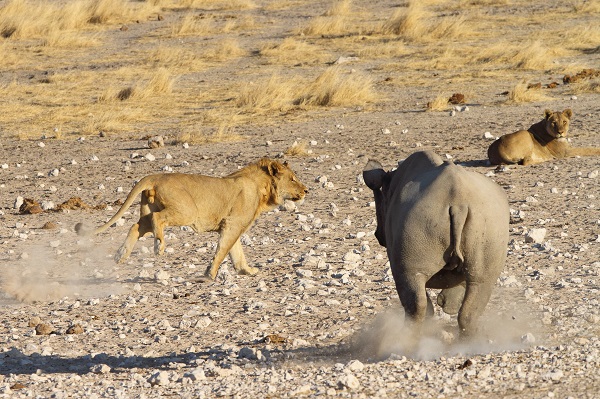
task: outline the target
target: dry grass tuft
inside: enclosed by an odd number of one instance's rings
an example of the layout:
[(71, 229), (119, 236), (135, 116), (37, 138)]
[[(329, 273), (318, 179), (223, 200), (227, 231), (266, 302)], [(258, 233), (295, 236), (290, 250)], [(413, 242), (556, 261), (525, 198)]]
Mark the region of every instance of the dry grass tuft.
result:
[(331, 7), (324, 14), (324, 16), (346, 16), (350, 14), (351, 8), (351, 0), (336, 0)]
[(525, 83), (518, 83), (513, 89), (509, 91), (508, 96), (507, 103), (523, 103), (543, 101), (547, 101), (551, 99), (551, 98), (547, 96), (538, 88), (528, 88), (528, 85)]
[(171, 36), (174, 37), (190, 35), (205, 35), (213, 33), (217, 30), (213, 20), (206, 18), (201, 18), (193, 13), (188, 13), (180, 20), (172, 25), (171, 30)]
[(270, 43), (265, 45), (258, 51), (261, 56), (267, 57), (275, 63), (296, 64), (307, 64), (324, 61), (329, 56), (319, 47), (291, 37), (288, 37), (281, 42), (276, 44)]
[(384, 23), (379, 30), (380, 33), (390, 35), (396, 35), (406, 40), (420, 42), (443, 39), (451, 39), (468, 36), (472, 33), (466, 27), (464, 16), (452, 16), (434, 17), (429, 11), (424, 8), (423, 2), (415, 1), (410, 1), (406, 8), (402, 8), (396, 11), (389, 20)]
[(552, 58), (547, 48), (542, 45), (538, 40), (525, 46), (517, 50), (515, 54), (510, 59), (515, 67), (528, 70), (535, 70), (546, 69), (551, 64)]
[(245, 10), (252, 9), (256, 8), (256, 4), (251, 0), (179, 0), (179, 2), (183, 7), (190, 8), (195, 8), (207, 10)]
[(114, 99), (122, 101), (129, 100), (137, 100), (146, 99), (154, 96), (168, 94), (172, 93), (173, 79), (169, 71), (165, 68), (159, 68), (149, 80), (142, 80), (131, 86), (122, 89), (118, 91), (112, 87), (106, 88), (102, 94), (98, 97), (98, 102), (109, 102)]
[(448, 109), (449, 101), (449, 97), (446, 95), (440, 94), (432, 101), (427, 103), (427, 110), (432, 111), (444, 111)]
[(226, 38), (216, 44), (216, 46), (204, 52), (204, 57), (208, 59), (219, 61), (223, 61), (244, 56), (247, 55), (247, 51), (241, 48), (239, 44), (236, 39), (230, 38)]
[(344, 72), (340, 66), (335, 66), (329, 68), (323, 73), (311, 84), (306, 89), (304, 94), (296, 100), (297, 104), (303, 106), (352, 106), (363, 105), (375, 101), (376, 95), (373, 89), (373, 82), (371, 78), (358, 73), (350, 73)]
[(307, 143), (305, 142), (301, 142), (299, 143), (295, 141), (292, 145), (293, 146), (288, 147), (284, 152), (285, 156), (298, 156), (302, 157), (303, 156), (307, 156), (311, 153), (307, 150)]
[(264, 113), (275, 110), (285, 112), (289, 110), (292, 106), (293, 94), (296, 85), (291, 81), (285, 81), (279, 75), (275, 74), (265, 81), (257, 83), (250, 83), (243, 86), (239, 95), (236, 101), (236, 105), (248, 112), (257, 113)]
[(326, 36), (343, 35), (349, 32), (347, 25), (347, 21), (345, 16), (334, 15), (336, 16), (319, 16), (311, 20), (308, 26), (300, 31), (301, 34), (311, 36)]

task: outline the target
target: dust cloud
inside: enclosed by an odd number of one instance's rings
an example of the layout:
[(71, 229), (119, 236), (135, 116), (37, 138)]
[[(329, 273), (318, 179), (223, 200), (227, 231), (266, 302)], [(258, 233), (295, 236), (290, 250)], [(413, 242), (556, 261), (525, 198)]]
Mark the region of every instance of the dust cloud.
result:
[(23, 245), (14, 251), (13, 258), (2, 262), (0, 266), (0, 289), (5, 298), (12, 298), (18, 301), (28, 303), (57, 300), (66, 297), (84, 297), (104, 296), (118, 293), (121, 289), (115, 278), (115, 267), (111, 257), (107, 257), (108, 248), (95, 244), (88, 240), (79, 240), (77, 244), (52, 247), (52, 243)]
[(539, 344), (545, 335), (540, 323), (526, 304), (500, 299), (498, 303), (488, 307), (480, 320), (478, 334), (468, 338), (460, 338), (456, 317), (443, 314), (438, 310), (435, 316), (427, 318), (418, 334), (405, 320), (404, 311), (400, 305), (395, 306), (380, 313), (355, 334), (351, 341), (352, 351), (367, 359), (382, 360), (394, 355), (401, 356), (416, 360), (432, 360), (452, 356), (468, 356), (518, 350)]

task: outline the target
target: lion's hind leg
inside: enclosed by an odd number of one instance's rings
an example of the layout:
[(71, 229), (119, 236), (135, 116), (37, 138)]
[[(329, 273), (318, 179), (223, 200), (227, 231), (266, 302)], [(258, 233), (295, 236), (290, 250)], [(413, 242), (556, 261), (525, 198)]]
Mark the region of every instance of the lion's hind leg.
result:
[(219, 232), (220, 233), (220, 237), (216, 252), (211, 264), (207, 269), (204, 275), (214, 280), (218, 272), (220, 266), (228, 253), (233, 249), (232, 259), (234, 263), (234, 267), (238, 270), (239, 264), (236, 266), (236, 260), (245, 262), (239, 238), (246, 229), (246, 226), (243, 226), (236, 223), (227, 222), (223, 223)]
[(151, 214), (140, 217), (139, 221), (130, 228), (129, 232), (125, 241), (123, 245), (119, 248), (114, 257), (115, 263), (120, 263), (127, 259), (131, 253), (135, 244), (140, 237), (152, 232)]

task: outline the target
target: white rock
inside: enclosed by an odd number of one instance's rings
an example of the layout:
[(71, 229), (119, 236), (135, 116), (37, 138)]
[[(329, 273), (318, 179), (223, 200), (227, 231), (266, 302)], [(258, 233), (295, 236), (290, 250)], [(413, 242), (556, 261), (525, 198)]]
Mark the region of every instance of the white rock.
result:
[(54, 176), (54, 177), (58, 176), (60, 172), (59, 173), (59, 169), (55, 168), (51, 170), (48, 174), (48, 176)]
[(3, 169), (8, 169), (9, 167), (9, 165), (5, 163), (6, 164), (2, 164), (1, 167)]
[(529, 231), (525, 237), (525, 241), (529, 243), (534, 243), (541, 244), (543, 241), (546, 235), (547, 230), (544, 228), (534, 228)]
[(41, 142), (39, 142), (38, 145), (40, 148), (44, 148), (45, 147), (45, 143)]
[(208, 327), (212, 322), (212, 321), (209, 316), (204, 316), (199, 318), (195, 325), (195, 329), (196, 328), (202, 329)]
[(167, 280), (170, 278), (170, 274), (166, 271), (164, 270), (160, 270), (156, 272), (154, 278), (158, 281), (163, 280)]
[(380, 130), (382, 131), (381, 132), (386, 135), (390, 134), (391, 132), (388, 128), (384, 128)]
[(157, 158), (155, 156), (150, 153), (149, 153), (144, 156), (144, 158), (145, 158), (149, 161), (153, 161)]
[(159, 386), (164, 386), (169, 384), (169, 377), (167, 371), (162, 370), (164, 371), (155, 372), (148, 380), (148, 381), (151, 385), (152, 386), (161, 385)]
[(105, 364), (96, 364), (91, 367), (90, 368), (90, 372), (96, 374), (106, 374), (110, 372), (111, 370), (110, 366), (109, 366)]
[(527, 333), (521, 336), (521, 342), (525, 344), (532, 344), (536, 342), (535, 336), (531, 333)]
[(346, 364), (345, 368), (350, 371), (354, 372), (361, 371), (364, 369), (364, 364), (358, 360), (351, 360)]
[(495, 140), (495, 136), (489, 132), (485, 132), (483, 135), (483, 138), (487, 140)]
[(358, 379), (353, 375), (349, 373), (342, 375), (338, 380), (338, 385), (347, 388), (351, 390), (355, 390), (359, 388), (360, 387), (360, 383)]
[(313, 276), (313, 272), (311, 270), (301, 269), (297, 269), (296, 272), (297, 276), (301, 277), (302, 278), (312, 277)]
[(599, 173), (599, 171), (597, 170), (595, 170), (591, 172), (587, 175), (588, 178), (593, 179), (598, 177)]
[(55, 204), (51, 201), (43, 201), (41, 205), (41, 208), (44, 210), (50, 210), (55, 208)]

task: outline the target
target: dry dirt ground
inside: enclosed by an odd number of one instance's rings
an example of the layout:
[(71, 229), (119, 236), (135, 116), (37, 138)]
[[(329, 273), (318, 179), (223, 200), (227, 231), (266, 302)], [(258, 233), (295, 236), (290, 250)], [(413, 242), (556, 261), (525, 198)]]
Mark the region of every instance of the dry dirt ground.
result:
[[(247, 115), (235, 128), (235, 141), (185, 142), (176, 127), (184, 117), (136, 125), (127, 133), (77, 133), (77, 124), (67, 136), (52, 139), (52, 126), (32, 122), (24, 135), (0, 125), (0, 261), (2, 288), (0, 323), (0, 397), (83, 397), (94, 398), (167, 397), (376, 397), (599, 398), (600, 324), (599, 298), (600, 268), (600, 158), (571, 158), (528, 167), (512, 166), (498, 170), (486, 163), (487, 132), (496, 137), (539, 122), (545, 109), (574, 109), (570, 135), (574, 146), (599, 146), (600, 96), (597, 92), (574, 93), (561, 79), (572, 65), (600, 65), (600, 52), (575, 52), (548, 70), (517, 70), (488, 78), (482, 75), (439, 79), (430, 69), (407, 71), (423, 80), (395, 85), (390, 69), (350, 65), (372, 73), (378, 98), (366, 106), (349, 106)], [(506, 190), (512, 210), (507, 262), (482, 321), (480, 335), (465, 343), (457, 340), (456, 319), (437, 311), (417, 344), (408, 339), (385, 252), (374, 237), (375, 213), (372, 194), (360, 179), (363, 166), (373, 157), (389, 168), (414, 151), (428, 149), (492, 178)], [(172, 171), (222, 176), (264, 156), (286, 159), (310, 190), (304, 203), (294, 210), (276, 210), (264, 214), (242, 239), (247, 259), (261, 271), (254, 277), (236, 275), (227, 259), (214, 283), (194, 283), (210, 262), (217, 240), (216, 234), (196, 234), (184, 227), (168, 229), (166, 255), (155, 257), (152, 237), (139, 241), (128, 262), (116, 266), (111, 258), (139, 213), (135, 205), (117, 226), (92, 239), (78, 237), (72, 228), (79, 222), (98, 226), (113, 215), (135, 181), (147, 174)], [(542, 101), (506, 103), (504, 93), (523, 80), (562, 83)], [(424, 105), (442, 92), (469, 92), (466, 110), (424, 111)], [(289, 7), (276, 13), (279, 26), (322, 14), (325, 8), (300, 9), (301, 2), (289, 2)], [(178, 81), (189, 90), (238, 73), (239, 62), (206, 72), (201, 81), (190, 78)], [(25, 216), (13, 207), (18, 197), (34, 199), (49, 210)], [(51, 209), (76, 196), (95, 209)], [(165, 135), (165, 147), (149, 149), (146, 136)], [(525, 13), (510, 2), (499, 2), (497, 13)], [(28, 72), (10, 68), (1, 79), (27, 79)], [(527, 234), (542, 227), (547, 231), (540, 243), (528, 242)], [(295, 142), (306, 145), (304, 155), (284, 155)], [(36, 101), (26, 96), (19, 99), (26, 109)], [(380, 13), (390, 12), (394, 4), (380, 3)], [(290, 20), (281, 19), (287, 9)]]

